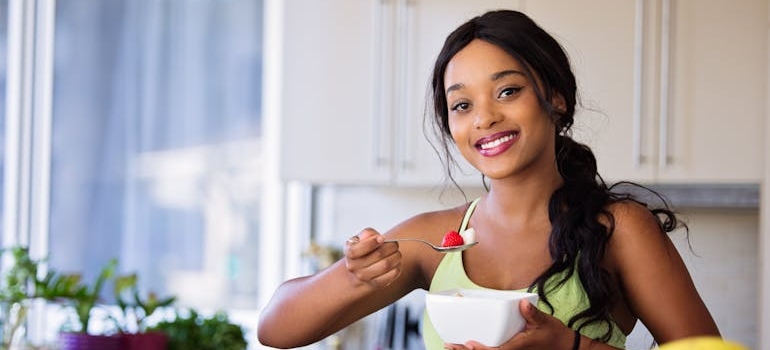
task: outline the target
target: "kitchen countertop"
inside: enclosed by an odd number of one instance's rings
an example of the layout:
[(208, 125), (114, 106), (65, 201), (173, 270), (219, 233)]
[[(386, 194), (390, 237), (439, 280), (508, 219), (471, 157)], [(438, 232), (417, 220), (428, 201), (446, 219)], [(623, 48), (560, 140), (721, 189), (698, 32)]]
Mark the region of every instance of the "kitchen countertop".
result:
[[(661, 194), (675, 209), (751, 209), (755, 210), (759, 208), (760, 200), (760, 186), (756, 184), (644, 184), (649, 188)], [(638, 194), (643, 201), (655, 201), (654, 195), (637, 188), (622, 186), (623, 191)]]

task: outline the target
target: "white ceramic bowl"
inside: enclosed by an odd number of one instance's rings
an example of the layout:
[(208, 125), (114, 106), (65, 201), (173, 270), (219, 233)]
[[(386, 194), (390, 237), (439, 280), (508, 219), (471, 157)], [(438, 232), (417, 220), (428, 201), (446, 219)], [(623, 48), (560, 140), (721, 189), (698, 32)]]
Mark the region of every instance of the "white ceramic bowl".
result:
[(461, 289), (450, 290), (426, 294), (426, 310), (431, 322), (438, 334), (444, 342), (449, 343), (461, 344), (470, 340), (474, 340), (491, 347), (501, 345), (523, 329), (526, 323), (520, 313), (518, 304), (521, 299), (527, 299), (531, 304), (536, 304), (538, 300), (537, 294), (512, 291)]

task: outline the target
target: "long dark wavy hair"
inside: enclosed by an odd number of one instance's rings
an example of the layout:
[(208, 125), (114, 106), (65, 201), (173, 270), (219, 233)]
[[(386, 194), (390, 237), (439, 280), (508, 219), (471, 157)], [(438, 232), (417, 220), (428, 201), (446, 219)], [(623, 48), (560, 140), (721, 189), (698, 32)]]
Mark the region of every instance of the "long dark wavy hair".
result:
[[(656, 208), (647, 207), (657, 219), (662, 232), (669, 232), (682, 225), (663, 198), (650, 189), (626, 181), (609, 187), (598, 173), (596, 159), (590, 148), (573, 140), (570, 135), (577, 103), (577, 84), (568, 57), (559, 43), (526, 15), (518, 11), (501, 10), (486, 13), (463, 24), (448, 36), (436, 61), (432, 78), (433, 122), (441, 142), (438, 148), (447, 167), (447, 174), (452, 181), (452, 164), (456, 164), (448, 148), (454, 143), (449, 128), (447, 103), (445, 94), (444, 75), (447, 65), (454, 55), (475, 39), (483, 40), (501, 48), (521, 63), (529, 80), (533, 82), (540, 105), (552, 118), (556, 126), (555, 159), (564, 184), (551, 195), (548, 210), (552, 228), (549, 240), (549, 250), (552, 260), (550, 267), (534, 280), (529, 290), (536, 289), (541, 300), (554, 311), (545, 293), (555, 286), (545, 282), (563, 272), (565, 277), (556, 281), (556, 287), (577, 272), (591, 305), (571, 318), (567, 325), (576, 330), (593, 323), (605, 324), (607, 332), (599, 339), (605, 342), (609, 340), (612, 331), (610, 311), (614, 298), (611, 278), (607, 270), (601, 267), (607, 244), (615, 228), (615, 220), (608, 208), (610, 204), (621, 201), (632, 201), (645, 205), (629, 192), (615, 191), (622, 185), (630, 185), (648, 190), (661, 200), (662, 205)], [(566, 108), (559, 110), (551, 103), (555, 95), (564, 98)]]

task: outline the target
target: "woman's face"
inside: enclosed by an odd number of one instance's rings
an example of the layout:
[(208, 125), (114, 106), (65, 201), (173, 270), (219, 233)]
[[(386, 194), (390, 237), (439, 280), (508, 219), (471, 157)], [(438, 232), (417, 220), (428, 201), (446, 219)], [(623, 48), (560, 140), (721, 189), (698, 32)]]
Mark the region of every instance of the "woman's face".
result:
[[(528, 79), (522, 64), (503, 50), (488, 42), (476, 39), (456, 54), (449, 62), (444, 77), (449, 126), (453, 138), (461, 154), (475, 167), (489, 178), (496, 179), (527, 173), (538, 174), (547, 169), (555, 170), (555, 127), (551, 118), (540, 105), (535, 89), (535, 82)], [(554, 100), (557, 110), (561, 106)]]

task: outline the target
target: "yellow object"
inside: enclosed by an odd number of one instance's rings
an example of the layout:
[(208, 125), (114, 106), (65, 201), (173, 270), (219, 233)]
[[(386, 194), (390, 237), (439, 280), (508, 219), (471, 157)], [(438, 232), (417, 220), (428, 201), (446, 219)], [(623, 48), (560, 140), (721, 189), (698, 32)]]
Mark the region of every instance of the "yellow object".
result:
[(693, 337), (677, 340), (663, 345), (658, 348), (661, 350), (747, 350), (749, 349), (737, 343), (725, 340), (719, 337), (711, 336), (700, 336), (696, 337)]

